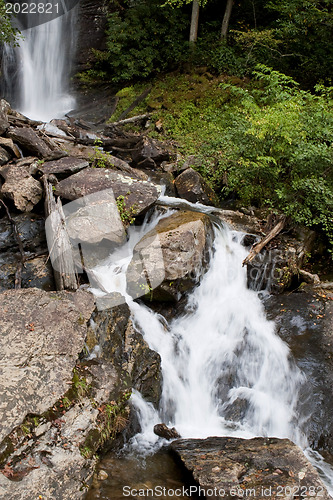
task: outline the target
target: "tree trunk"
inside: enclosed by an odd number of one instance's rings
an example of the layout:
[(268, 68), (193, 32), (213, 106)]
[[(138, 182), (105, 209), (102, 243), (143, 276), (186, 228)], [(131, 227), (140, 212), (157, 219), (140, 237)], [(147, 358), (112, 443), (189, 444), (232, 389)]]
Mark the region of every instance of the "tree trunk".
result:
[(221, 34), (221, 40), (225, 40), (226, 39), (228, 30), (231, 13), (234, 1), (235, 0), (227, 0), (227, 3), (223, 19), (222, 23)]
[(195, 44), (197, 40), (198, 29), (199, 15), (199, 1), (197, 0), (193, 0), (192, 9), (191, 21), (190, 32), (189, 41), (191, 45)]

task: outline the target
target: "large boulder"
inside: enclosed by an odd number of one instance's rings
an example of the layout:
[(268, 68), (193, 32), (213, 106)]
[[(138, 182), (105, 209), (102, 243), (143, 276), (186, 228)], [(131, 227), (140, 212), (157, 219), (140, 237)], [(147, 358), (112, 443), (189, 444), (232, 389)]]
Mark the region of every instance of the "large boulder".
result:
[(48, 409), (67, 389), (67, 384), (72, 380), (72, 372), (79, 354), (83, 348), (86, 332), (86, 324), (94, 308), (94, 300), (91, 294), (81, 291), (76, 293), (64, 292), (53, 292), (47, 293), (38, 289), (9, 290), (1, 293), (0, 341), (1, 345), (0, 354), (2, 371), (0, 380), (1, 394), (2, 425), (0, 431), (1, 440), (17, 425), (22, 422), (27, 413), (41, 413)]
[[(231, 498), (253, 498), (265, 500), (275, 498), (280, 498), (284, 500), (302, 496), (327, 500), (331, 498), (322, 482), (318, 473), (307, 459), (300, 448), (287, 439), (265, 438), (244, 439), (225, 437), (211, 437), (206, 439), (184, 439), (175, 441), (170, 445), (172, 450), (178, 455), (187, 469), (192, 472), (194, 478), (202, 489), (200, 495), (216, 499)], [(198, 488), (192, 493), (198, 493)]]
[(213, 229), (210, 217), (202, 213), (187, 211), (180, 211), (160, 221), (154, 229), (146, 234), (135, 247), (132, 260), (127, 270), (127, 285), (128, 293), (134, 297), (146, 296), (155, 300), (177, 301), (183, 293), (187, 292), (197, 284), (207, 268), (209, 257), (209, 252), (213, 239)]
[(212, 189), (205, 180), (198, 172), (191, 168), (188, 168), (177, 177), (176, 176), (175, 183), (176, 189), (179, 197), (183, 198), (190, 202), (195, 203), (199, 202), (205, 205), (209, 205), (218, 206), (219, 202), (216, 195)]
[(112, 188), (115, 198), (123, 204), (123, 208), (131, 215), (136, 216), (144, 212), (155, 203), (160, 193), (156, 186), (148, 181), (138, 180), (115, 172), (107, 168), (87, 168), (58, 183), (56, 187), (55, 194), (70, 201), (93, 193)]
[(30, 166), (7, 165), (0, 168), (0, 174), (5, 180), (5, 182), (1, 188), (1, 193), (6, 197), (13, 200), (15, 207), (22, 212), (30, 212), (36, 204), (42, 199), (43, 191), (40, 182), (33, 178), (31, 174), (30, 175), (31, 170)]
[[(77, 499), (83, 497), (82, 484), (87, 482), (93, 471), (94, 460), (87, 460), (80, 451), (89, 430), (95, 426), (99, 413), (88, 398), (75, 402), (88, 386), (86, 378), (73, 372), (85, 342), (87, 322), (94, 308), (94, 300), (91, 294), (81, 291), (75, 293), (63, 292), (47, 293), (36, 289), (7, 291), (0, 294), (2, 314), (0, 319), (1, 367), (0, 383), (1, 387), (1, 413), (0, 495), (7, 498), (27, 500), (33, 498), (62, 498)], [(95, 395), (99, 404), (104, 399), (115, 379), (106, 366), (104, 371), (108, 379), (103, 381), (103, 391), (96, 388)]]
[(47, 139), (47, 142), (40, 137), (35, 130), (29, 127), (20, 127), (22, 128), (14, 127), (10, 127), (7, 132), (7, 136), (20, 146), (24, 153), (31, 154), (41, 159), (58, 159), (67, 155), (65, 152), (59, 149), (55, 146), (50, 139)]

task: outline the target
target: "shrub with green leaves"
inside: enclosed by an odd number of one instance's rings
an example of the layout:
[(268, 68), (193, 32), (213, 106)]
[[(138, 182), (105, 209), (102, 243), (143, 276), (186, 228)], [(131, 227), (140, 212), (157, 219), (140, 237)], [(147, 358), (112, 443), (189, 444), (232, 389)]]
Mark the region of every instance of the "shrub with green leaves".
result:
[(0, 43), (16, 43), (16, 39), (19, 32), (12, 26), (10, 18), (6, 12), (6, 8), (4, 0), (0, 0)]
[(208, 83), (206, 93), (195, 99), (180, 100), (178, 95), (177, 106), (164, 113), (164, 125), (169, 135), (176, 139), (184, 155), (195, 154), (200, 160), (199, 171), (209, 180), (222, 199), (234, 197), (242, 204), (264, 206), (283, 211), (296, 222), (321, 229), (333, 246), (333, 88), (317, 86), (315, 92), (300, 90), (298, 85), (292, 78), (259, 64), (251, 81), (247, 83), (241, 80), (231, 79), (219, 84)]
[(183, 60), (187, 49), (184, 34), (187, 28), (187, 23), (181, 12), (156, 0), (139, 0), (135, 2), (130, 2), (126, 9), (109, 14), (107, 34), (107, 51), (94, 51), (96, 62), (94, 72), (103, 78), (107, 78), (116, 83), (136, 79), (145, 78), (155, 73), (173, 68)]

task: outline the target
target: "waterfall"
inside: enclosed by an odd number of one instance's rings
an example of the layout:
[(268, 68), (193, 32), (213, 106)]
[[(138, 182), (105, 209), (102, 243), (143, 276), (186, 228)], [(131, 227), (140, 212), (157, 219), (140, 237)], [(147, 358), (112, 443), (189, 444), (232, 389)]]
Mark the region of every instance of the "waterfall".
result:
[(74, 107), (75, 99), (69, 94), (69, 79), (71, 71), (71, 62), (75, 48), (75, 23), (78, 9), (77, 7), (50, 21), (35, 26), (22, 31), (23, 40), (19, 40), (19, 47), (5, 46), (3, 54), (2, 70), (4, 81), (4, 97), (7, 99), (25, 115), (32, 119), (46, 121), (63, 116)]
[[(242, 235), (222, 226), (215, 226), (215, 240), (211, 255), (210, 267), (200, 283), (189, 296), (185, 312), (168, 324), (166, 320), (143, 304), (133, 301), (126, 293), (126, 271), (134, 246), (144, 232), (150, 230), (157, 223), (156, 219), (140, 229), (136, 228), (130, 237), (125, 250), (94, 270), (103, 286), (109, 292), (118, 291), (125, 295), (135, 324), (141, 331), (150, 348), (160, 353), (163, 379), (162, 401), (157, 412), (151, 404), (144, 401), (139, 393), (133, 392), (132, 401), (141, 423), (141, 431), (130, 443), (131, 448), (141, 453), (150, 453), (161, 445), (161, 440), (153, 434), (153, 425), (163, 421), (169, 426), (174, 426), (184, 438), (202, 438), (210, 436), (230, 436), (246, 438), (265, 436), (288, 438), (306, 450), (308, 446), (307, 439), (302, 430), (302, 421), (309, 416), (300, 414), (301, 390), (308, 381), (295, 363), (288, 347), (276, 334), (274, 322), (267, 320), (258, 292), (247, 288), (246, 271), (241, 264), (248, 252), (240, 243)], [(329, 489), (333, 493), (333, 472), (319, 454), (308, 452), (308, 458), (322, 471)]]

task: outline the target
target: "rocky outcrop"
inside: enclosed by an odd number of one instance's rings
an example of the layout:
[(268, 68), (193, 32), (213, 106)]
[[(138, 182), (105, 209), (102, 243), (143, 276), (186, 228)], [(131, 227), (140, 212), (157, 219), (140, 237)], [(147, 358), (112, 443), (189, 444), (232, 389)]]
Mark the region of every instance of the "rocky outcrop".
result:
[(134, 297), (146, 296), (155, 300), (178, 300), (182, 294), (188, 291), (199, 282), (207, 267), (209, 259), (209, 252), (213, 239), (213, 229), (210, 219), (207, 215), (196, 212), (182, 211), (161, 220), (157, 225), (155, 229), (147, 233), (135, 247), (133, 257), (127, 272), (127, 278), (128, 292)]
[(183, 198), (193, 203), (200, 203), (206, 205), (219, 206), (219, 201), (216, 195), (212, 189), (198, 172), (191, 168), (189, 168), (176, 177), (175, 182), (175, 186), (179, 197)]
[(178, 455), (185, 466), (192, 474), (201, 489), (202, 494), (214, 499), (231, 498), (255, 498), (259, 499), (276, 498), (288, 499), (303, 496), (327, 500), (331, 498), (322, 482), (318, 473), (304, 455), (301, 449), (287, 439), (267, 438), (256, 438), (247, 440), (238, 438), (212, 437), (205, 439), (191, 439), (174, 441), (169, 447)]
[(58, 183), (56, 187), (55, 194), (69, 200), (74, 200), (80, 197), (107, 189), (112, 189), (117, 200), (120, 196), (125, 210), (136, 216), (146, 211), (158, 198), (159, 192), (155, 185), (147, 181), (136, 180), (130, 177), (119, 174), (107, 168), (87, 168)]

